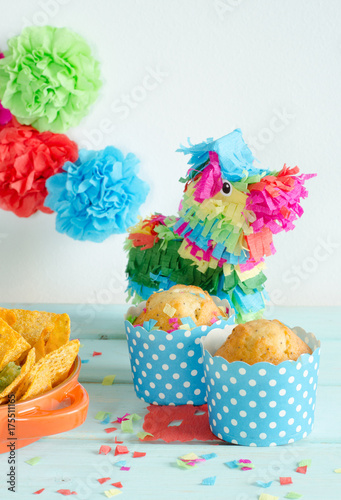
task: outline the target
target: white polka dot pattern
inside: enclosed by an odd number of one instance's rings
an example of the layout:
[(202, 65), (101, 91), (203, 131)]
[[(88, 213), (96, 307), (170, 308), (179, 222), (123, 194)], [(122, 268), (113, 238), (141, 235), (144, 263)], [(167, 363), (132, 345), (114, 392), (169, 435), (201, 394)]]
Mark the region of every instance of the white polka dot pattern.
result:
[(304, 337), (308, 335), (310, 345), (316, 348), (312, 355), (304, 354), (298, 362), (286, 361), (277, 366), (266, 363), (259, 363), (250, 366), (242, 362), (227, 363), (222, 357), (212, 357), (209, 352), (202, 347), (204, 361), (207, 399), (209, 414), (209, 420), (212, 431), (216, 436), (220, 435), (225, 441), (241, 445), (254, 446), (273, 446), (291, 443), (309, 435), (313, 427), (320, 351), (319, 345), (314, 337), (304, 331)]
[[(125, 325), (135, 390), (138, 397), (151, 404), (172, 405), (181, 405), (188, 404), (201, 405), (206, 402), (206, 391), (204, 373), (204, 366), (200, 341), (200, 337), (208, 334), (212, 329), (217, 329), (217, 325), (198, 327), (192, 330), (180, 330), (170, 333), (159, 331), (148, 332), (142, 327), (138, 326), (134, 327), (126, 320)], [(227, 321), (220, 321), (219, 329), (226, 327)]]

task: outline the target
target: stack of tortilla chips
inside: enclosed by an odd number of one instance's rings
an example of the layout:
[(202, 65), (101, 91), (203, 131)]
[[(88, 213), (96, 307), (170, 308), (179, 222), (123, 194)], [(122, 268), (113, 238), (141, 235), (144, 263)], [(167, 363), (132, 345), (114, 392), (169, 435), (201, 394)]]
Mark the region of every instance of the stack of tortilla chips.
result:
[(0, 404), (6, 404), (8, 400), (8, 395), (14, 392), (17, 403), (40, 395), (50, 390), (64, 381), (68, 376), (71, 368), (78, 353), (80, 344), (78, 340), (69, 341), (70, 331), (70, 319), (68, 315), (26, 310), (0, 308)]

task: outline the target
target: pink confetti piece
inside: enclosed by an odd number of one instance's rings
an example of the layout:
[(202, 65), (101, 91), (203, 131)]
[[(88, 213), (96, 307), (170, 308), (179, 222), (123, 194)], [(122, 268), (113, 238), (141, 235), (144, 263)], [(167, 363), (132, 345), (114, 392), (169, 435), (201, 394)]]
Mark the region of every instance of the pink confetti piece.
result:
[(242, 463), (252, 463), (251, 460), (245, 459), (241, 459), (237, 462)]
[(242, 467), (241, 470), (243, 471), (252, 470), (252, 468), (248, 467)]
[(130, 467), (128, 467), (124, 466), (119, 469), (122, 471), (129, 471), (130, 469)]
[(74, 491), (71, 492), (69, 489), (61, 489), (56, 491), (58, 492), (56, 493), (59, 493), (65, 496), (73, 495), (77, 495), (78, 494)]
[(112, 478), (109, 477), (105, 477), (107, 478), (100, 478), (96, 480), (101, 484), (105, 483), (106, 482)]
[(99, 450), (99, 454), (107, 455), (111, 450), (111, 447), (106, 445), (102, 445)]
[(117, 428), (113, 427), (112, 428), (108, 428), (104, 429), (106, 433), (110, 433), (113, 432), (117, 430)]
[(43, 489), (38, 490), (32, 494), (41, 494), (45, 489), (46, 488), (41, 488)]
[(117, 417), (117, 420), (114, 422), (111, 423), (123, 423), (121, 422), (129, 419), (127, 417), (131, 416), (129, 415), (131, 414), (127, 413), (122, 417)]

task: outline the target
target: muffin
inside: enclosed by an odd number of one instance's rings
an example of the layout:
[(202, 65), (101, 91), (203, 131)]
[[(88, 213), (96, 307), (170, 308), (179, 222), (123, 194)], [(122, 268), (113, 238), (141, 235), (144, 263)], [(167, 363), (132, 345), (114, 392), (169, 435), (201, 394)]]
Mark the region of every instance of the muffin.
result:
[(152, 294), (147, 301), (144, 310), (134, 321), (134, 326), (141, 325), (146, 321), (152, 319), (157, 321), (155, 328), (168, 332), (178, 329), (183, 324), (188, 324), (187, 329), (205, 325), (211, 325), (220, 319), (227, 319), (225, 308), (221, 308), (216, 305), (208, 293), (195, 286), (175, 285), (168, 290)]
[(221, 347), (216, 351), (215, 356), (221, 356), (229, 362), (242, 361), (250, 365), (261, 362), (268, 362), (275, 365), (287, 360), (296, 360), (304, 353), (312, 354), (310, 347), (302, 340), (289, 328), (278, 320), (273, 320), (259, 319), (242, 324), (237, 325)]

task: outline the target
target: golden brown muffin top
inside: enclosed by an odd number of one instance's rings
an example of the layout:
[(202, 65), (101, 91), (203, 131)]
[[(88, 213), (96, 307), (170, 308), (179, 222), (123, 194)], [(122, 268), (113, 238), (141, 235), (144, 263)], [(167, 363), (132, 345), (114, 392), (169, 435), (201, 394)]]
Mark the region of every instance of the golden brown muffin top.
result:
[(242, 361), (250, 365), (260, 362), (268, 362), (276, 365), (287, 360), (297, 360), (299, 356), (305, 353), (312, 353), (310, 347), (302, 340), (289, 328), (278, 320), (273, 320), (260, 319), (237, 325), (225, 342), (218, 350), (214, 356), (221, 356), (230, 362), (237, 361)]
[(146, 302), (145, 310), (134, 320), (134, 325), (140, 324), (151, 319), (157, 320), (156, 328), (166, 331), (173, 329), (174, 324), (169, 321), (172, 318), (178, 318), (181, 326), (181, 318), (187, 317), (191, 317), (196, 326), (211, 325), (213, 320), (219, 316), (226, 318), (226, 313), (219, 308), (214, 302), (208, 293), (200, 288), (195, 286), (175, 285), (168, 290), (152, 294)]

